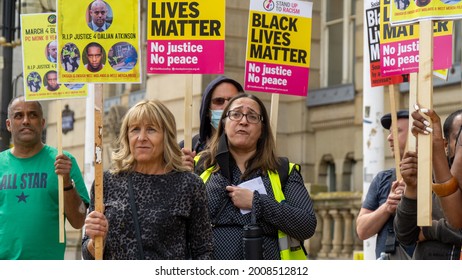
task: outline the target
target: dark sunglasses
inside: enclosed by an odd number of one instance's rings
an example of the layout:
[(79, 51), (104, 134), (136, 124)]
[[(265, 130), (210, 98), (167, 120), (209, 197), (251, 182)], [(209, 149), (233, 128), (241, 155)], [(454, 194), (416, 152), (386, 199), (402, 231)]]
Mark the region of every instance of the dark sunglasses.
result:
[(226, 102), (224, 101), (229, 101), (232, 97), (225, 98), (223, 97), (215, 97), (217, 98), (212, 98), (212, 104), (217, 105), (219, 106), (224, 104)]

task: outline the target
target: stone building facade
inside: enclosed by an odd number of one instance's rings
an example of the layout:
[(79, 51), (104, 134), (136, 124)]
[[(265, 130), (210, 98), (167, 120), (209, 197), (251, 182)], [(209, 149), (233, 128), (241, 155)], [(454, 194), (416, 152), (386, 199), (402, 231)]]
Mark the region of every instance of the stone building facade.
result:
[[(363, 91), (363, 0), (315, 0), (313, 5), (312, 38), (311, 62), (308, 97), (280, 96), (277, 127), (277, 152), (300, 164), (302, 168), (302, 174), (309, 189), (313, 194), (319, 191), (326, 193), (333, 192), (361, 193), (363, 189), (363, 97), (368, 93)], [(161, 99), (177, 117), (178, 140), (182, 140), (184, 131), (184, 93), (188, 88), (192, 88), (193, 96), (193, 115), (188, 117), (192, 120), (194, 134), (199, 128), (199, 110), (202, 91), (216, 75), (193, 75), (192, 81), (185, 75), (144, 75), (142, 84), (104, 84), (103, 88), (105, 105), (103, 162), (106, 169), (110, 165), (110, 155), (117, 130), (124, 112), (140, 99)], [(244, 72), (249, 1), (235, 0), (226, 0), (225, 75), (235, 79), (244, 85)], [(71, 99), (63, 102), (63, 108), (58, 108), (56, 102), (47, 102), (47, 142), (52, 145), (56, 144), (56, 118), (67, 103), (74, 112), (75, 123), (74, 130), (62, 136), (63, 148), (76, 156), (82, 169), (89, 168), (84, 161), (85, 156), (86, 104), (85, 99)], [(453, 65), (447, 82), (435, 81), (433, 100), (435, 109), (443, 119), (450, 113), (460, 108), (462, 104), (460, 63), (461, 51), (460, 25), (456, 24)], [(408, 84), (403, 84), (398, 87), (397, 108), (408, 108)], [(385, 166), (392, 167), (394, 162), (385, 139), (388, 132), (384, 132)], [(388, 87), (383, 87), (384, 112), (390, 112)], [(262, 98), (269, 109), (271, 104), (271, 94), (252, 92)], [(145, 42), (145, 3), (142, 3), (142, 42)], [(313, 245), (314, 250), (321, 250), (321, 238), (313, 238), (317, 243)], [(350, 206), (357, 209), (348, 213), (358, 214), (359, 206), (357, 201)], [(355, 239), (351, 235), (352, 223), (348, 231), (348, 239)], [(326, 257), (340, 257), (340, 255), (325, 253)], [(322, 201), (329, 199), (323, 194)], [(141, 61), (142, 67), (146, 65), (145, 61)], [(351, 256), (349, 251), (345, 256)], [(354, 217), (349, 219), (350, 224)]]

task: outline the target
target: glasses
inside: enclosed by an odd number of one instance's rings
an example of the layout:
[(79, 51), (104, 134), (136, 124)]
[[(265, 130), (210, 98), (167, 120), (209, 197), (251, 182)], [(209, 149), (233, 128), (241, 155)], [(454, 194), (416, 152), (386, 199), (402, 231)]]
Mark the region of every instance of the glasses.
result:
[(97, 14), (95, 15), (102, 14), (100, 15), (105, 15), (106, 11), (93, 11), (93, 13)]
[(256, 124), (262, 121), (263, 121), (263, 117), (260, 115), (256, 113), (251, 113), (245, 114), (241, 112), (237, 111), (228, 111), (227, 114), (228, 118), (233, 121), (240, 121), (245, 116), (247, 120), (247, 122), (254, 124)]
[(217, 98), (212, 98), (212, 104), (219, 106), (224, 104), (226, 102), (224, 101), (228, 101), (233, 97), (224, 98), (226, 97), (215, 97)]

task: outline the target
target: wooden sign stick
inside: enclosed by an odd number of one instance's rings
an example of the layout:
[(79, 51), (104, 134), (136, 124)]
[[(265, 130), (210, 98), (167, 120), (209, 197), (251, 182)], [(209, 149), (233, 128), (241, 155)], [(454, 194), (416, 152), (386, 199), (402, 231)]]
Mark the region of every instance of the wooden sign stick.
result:
[(192, 150), (192, 108), (193, 86), (193, 74), (187, 74), (186, 77), (186, 88), (184, 98), (184, 118), (185, 116), (184, 123), (184, 147), (190, 150)]
[[(64, 184), (62, 175), (58, 175), (58, 192), (59, 214), (59, 240), (60, 244), (65, 242), (64, 235), (64, 195), (63, 184)], [(62, 115), (60, 114), (57, 119), (57, 145), (58, 155), (62, 154), (63, 153), (62, 144)], [(57, 100), (57, 107), (59, 112), (60, 112), (62, 107), (61, 100)]]
[(276, 143), (278, 115), (279, 99), (279, 94), (272, 94), (271, 102), (270, 119), (270, 123), (273, 133), (273, 135), (275, 142)]
[[(95, 125), (94, 123), (95, 147), (94, 156), (95, 172), (94, 193), (95, 207), (95, 211), (99, 212), (104, 213), (103, 197), (103, 159), (102, 161), (103, 153), (103, 88), (103, 84), (95, 84), (95, 106), (94, 117)], [(103, 248), (104, 250), (103, 237), (99, 236), (95, 238), (95, 260), (103, 260)]]
[(390, 108), (391, 112), (390, 111), (392, 121), (391, 124), (392, 133), (394, 146), (394, 157), (396, 173), (396, 177), (398, 181), (402, 179), (402, 177), (400, 171), (400, 164), (401, 158), (399, 144), (398, 136), (397, 117), (397, 111), (395, 97), (395, 85), (393, 84), (389, 86), (389, 88)]
[[(431, 226), (432, 218), (432, 145), (432, 133), (428, 135), (418, 134), (418, 181), (417, 204), (417, 226)], [(430, 20), (421, 20), (420, 25), (419, 61), (418, 90), (417, 100), (421, 108), (432, 108), (432, 101), (433, 79), (432, 75), (433, 69), (433, 22)], [(430, 119), (425, 116), (427, 120), (431, 123)]]
[[(411, 73), (409, 79), (409, 113), (411, 113), (415, 110), (414, 106), (417, 102), (417, 96), (418, 78), (418, 74), (416, 73)], [(406, 150), (414, 152), (416, 151), (416, 138), (412, 133), (411, 128), (412, 130), (412, 121), (413, 121), (412, 117), (409, 117), (409, 126), (408, 135), (407, 146)]]

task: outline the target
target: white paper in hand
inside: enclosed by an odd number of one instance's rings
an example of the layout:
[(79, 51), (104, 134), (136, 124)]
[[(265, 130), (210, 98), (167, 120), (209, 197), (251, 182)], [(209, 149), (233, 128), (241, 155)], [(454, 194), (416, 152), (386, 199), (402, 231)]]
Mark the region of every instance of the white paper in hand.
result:
[[(237, 186), (239, 187), (248, 189), (252, 191), (257, 191), (261, 194), (267, 194), (264, 184), (260, 176), (251, 180), (247, 181), (244, 182)], [(251, 212), (251, 211), (246, 209), (242, 209), (240, 210), (241, 214), (246, 214)]]

